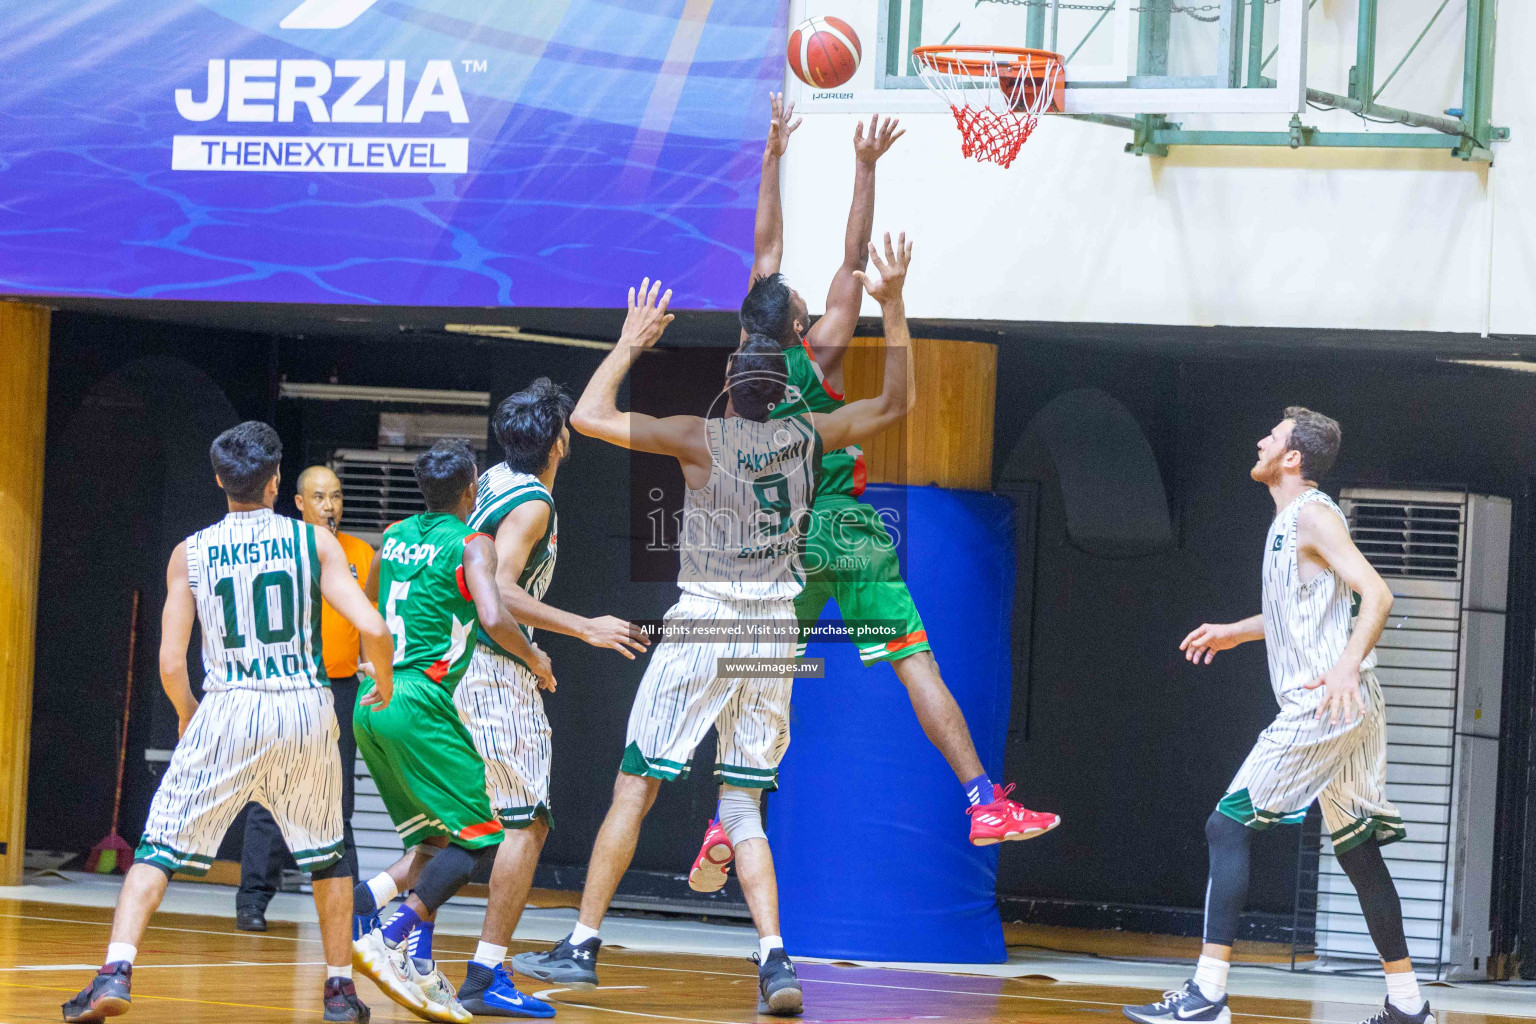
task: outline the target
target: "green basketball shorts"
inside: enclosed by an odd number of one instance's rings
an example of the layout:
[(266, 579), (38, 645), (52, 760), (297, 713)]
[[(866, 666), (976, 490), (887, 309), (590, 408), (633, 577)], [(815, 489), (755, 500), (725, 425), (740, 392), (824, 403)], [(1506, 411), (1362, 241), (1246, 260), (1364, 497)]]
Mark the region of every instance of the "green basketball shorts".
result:
[[(469, 850), (500, 844), (504, 831), (488, 800), (484, 765), (449, 693), (440, 685), (414, 672), (395, 675), (393, 697), (387, 708), (378, 711), (358, 704), (354, 714), (354, 732), (361, 752), (399, 836), (408, 849), (426, 839), (440, 835)], [(371, 681), (360, 690), (359, 700), (374, 689)]]
[(876, 509), (866, 504), (851, 499), (820, 503), (814, 507), (805, 546), (806, 585), (794, 603), (800, 630), (797, 656), (804, 656), (811, 633), (829, 600), (836, 600), (844, 625), (854, 630), (861, 660), (867, 665), (882, 661), (894, 661), (931, 649), (921, 618), (901, 574), (895, 547)]

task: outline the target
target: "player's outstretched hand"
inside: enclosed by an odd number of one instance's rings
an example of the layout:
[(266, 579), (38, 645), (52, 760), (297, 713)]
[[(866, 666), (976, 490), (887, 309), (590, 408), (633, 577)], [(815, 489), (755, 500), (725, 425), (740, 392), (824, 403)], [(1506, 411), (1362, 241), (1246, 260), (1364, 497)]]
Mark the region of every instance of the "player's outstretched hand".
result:
[(644, 653), (651, 641), (639, 626), (614, 616), (602, 616), (588, 620), (581, 638), (587, 643), (595, 647), (609, 648), (617, 651), (633, 661), (636, 653)]
[(888, 151), (894, 142), (905, 133), (904, 129), (899, 130), (899, 121), (894, 118), (881, 119), (879, 115), (872, 115), (867, 134), (863, 122), (856, 123), (854, 142), (856, 158), (860, 162), (872, 164)]
[(620, 345), (638, 348), (647, 348), (654, 345), (675, 317), (666, 311), (673, 293), (669, 289), (657, 299), (661, 284), (659, 280), (653, 283), (646, 277), (638, 290), (631, 288), (628, 297), (628, 311), (619, 341)]
[(1180, 644), (1180, 650), (1184, 652), (1186, 659), (1195, 664), (1210, 664), (1216, 652), (1229, 649), (1237, 645), (1238, 641), (1231, 634), (1229, 625), (1205, 623), (1191, 631)]
[(1348, 724), (1357, 720), (1364, 714), (1364, 707), (1360, 697), (1360, 679), (1358, 667), (1338, 662), (1325, 675), (1304, 686), (1310, 690), (1323, 687), (1325, 691), (1315, 716), (1320, 722), (1326, 718), (1330, 727), (1341, 722)]
[(794, 102), (786, 103), (782, 92), (770, 94), (772, 113), (770, 126), (765, 148), (765, 156), (776, 159), (782, 157), (787, 150), (790, 136), (801, 125), (801, 119), (794, 116)]
[(530, 647), (535, 657), (535, 661), (528, 666), (538, 679), (537, 688), (549, 692), (555, 692), (557, 683), (553, 674), (551, 661), (547, 654), (536, 644), (530, 642)]
[(868, 243), (871, 261), (878, 274), (878, 279), (873, 279), (865, 272), (857, 269), (852, 273), (870, 296), (883, 305), (900, 300), (913, 248), (902, 232), (894, 248), (890, 232), (884, 234), (884, 260), (873, 242)]

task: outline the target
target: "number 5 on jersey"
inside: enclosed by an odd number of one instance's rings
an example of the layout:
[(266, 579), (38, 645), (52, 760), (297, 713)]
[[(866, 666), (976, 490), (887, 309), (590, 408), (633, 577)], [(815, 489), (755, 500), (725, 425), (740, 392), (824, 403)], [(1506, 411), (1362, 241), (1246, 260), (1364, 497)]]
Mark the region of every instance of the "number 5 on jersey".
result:
[(384, 611), (386, 624), (394, 639), (394, 651), (393, 664), (398, 665), (404, 661), (407, 642), (405, 620), (396, 608), (397, 604), (408, 600), (411, 581), (391, 581), (390, 588)]

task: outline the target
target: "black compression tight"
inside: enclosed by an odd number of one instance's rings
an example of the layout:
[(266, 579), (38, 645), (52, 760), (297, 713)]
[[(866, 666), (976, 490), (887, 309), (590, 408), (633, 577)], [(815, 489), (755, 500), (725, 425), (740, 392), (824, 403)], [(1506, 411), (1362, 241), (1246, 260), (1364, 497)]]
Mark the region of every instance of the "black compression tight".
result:
[(1344, 852), (1336, 852), (1336, 856), (1355, 889), (1373, 941), (1383, 962), (1389, 963), (1409, 957), (1399, 895), (1382, 856), (1379, 844), (1372, 838)]
[(1209, 850), (1209, 878), (1205, 910), (1204, 942), (1229, 946), (1234, 944), (1240, 916), (1247, 899), (1250, 867), (1250, 847), (1253, 831), (1216, 809), (1208, 819), (1205, 827)]

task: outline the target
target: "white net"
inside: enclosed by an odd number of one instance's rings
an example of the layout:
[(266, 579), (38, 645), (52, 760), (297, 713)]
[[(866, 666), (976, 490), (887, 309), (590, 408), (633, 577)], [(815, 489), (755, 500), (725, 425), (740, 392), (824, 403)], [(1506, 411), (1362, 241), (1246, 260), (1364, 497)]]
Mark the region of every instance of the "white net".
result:
[(971, 46), (928, 46), (915, 49), (912, 60), (923, 83), (950, 106), (962, 136), (962, 156), (1009, 167), (1036, 126), (1041, 113), (1058, 109), (1064, 74), (1061, 56), (1047, 51)]

